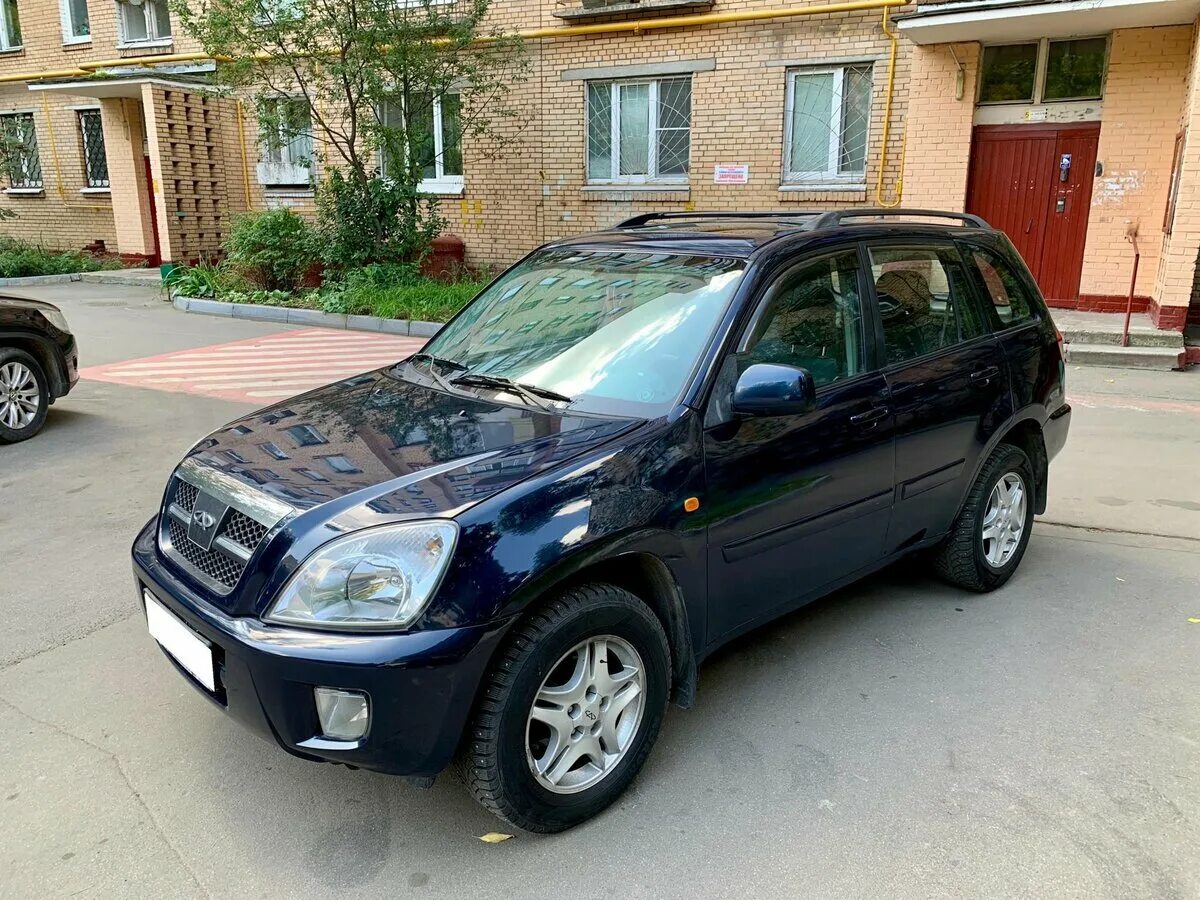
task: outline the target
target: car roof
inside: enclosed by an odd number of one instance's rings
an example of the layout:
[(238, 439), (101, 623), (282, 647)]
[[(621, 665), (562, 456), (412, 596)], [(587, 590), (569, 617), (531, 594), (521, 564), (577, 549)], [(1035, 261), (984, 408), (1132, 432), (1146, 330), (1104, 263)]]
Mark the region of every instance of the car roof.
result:
[(746, 258), (773, 244), (785, 242), (792, 251), (802, 244), (830, 242), (830, 238), (847, 241), (876, 236), (912, 236), (935, 237), (959, 233), (994, 234), (994, 230), (980, 218), (966, 214), (934, 210), (906, 209), (852, 209), (828, 212), (764, 213), (674, 213), (646, 214), (629, 219), (608, 230), (579, 236), (552, 243), (548, 247), (605, 250), (621, 250)]

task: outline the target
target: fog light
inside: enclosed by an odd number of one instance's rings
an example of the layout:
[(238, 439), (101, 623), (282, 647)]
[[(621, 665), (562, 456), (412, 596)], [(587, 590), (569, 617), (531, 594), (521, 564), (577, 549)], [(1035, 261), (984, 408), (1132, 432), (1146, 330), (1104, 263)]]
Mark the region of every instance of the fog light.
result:
[(363, 693), (324, 687), (316, 687), (313, 691), (323, 735), (329, 739), (347, 741), (354, 741), (363, 737), (367, 731), (369, 723), (369, 712), (367, 696)]

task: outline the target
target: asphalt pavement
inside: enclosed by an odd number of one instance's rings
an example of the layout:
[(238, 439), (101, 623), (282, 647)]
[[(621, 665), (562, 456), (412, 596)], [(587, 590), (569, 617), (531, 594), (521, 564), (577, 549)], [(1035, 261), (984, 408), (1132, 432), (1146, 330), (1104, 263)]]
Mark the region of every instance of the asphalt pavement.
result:
[[(702, 667), (696, 708), (670, 711), (658, 745), (631, 791), (602, 817), (563, 835), (483, 843), (479, 836), (503, 829), (448, 775), (427, 791), (386, 776), (303, 762), (237, 727), (180, 679), (148, 637), (133, 589), (127, 546), (156, 507), (171, 468), (198, 437), (252, 407), (210, 396), (88, 380), (52, 409), (45, 432), (0, 454), (0, 897), (602, 896), (607, 897), (1199, 897), (1200, 883), (1200, 374), (1071, 369), (1068, 392), (1076, 408), (1070, 443), (1051, 470), (1050, 505), (1016, 577), (997, 594), (975, 597), (944, 586), (913, 563), (896, 566), (735, 642)], [(180, 314), (146, 288), (73, 284), (23, 291), (61, 304), (79, 336), (84, 365), (105, 364), (277, 334), (287, 327)]]

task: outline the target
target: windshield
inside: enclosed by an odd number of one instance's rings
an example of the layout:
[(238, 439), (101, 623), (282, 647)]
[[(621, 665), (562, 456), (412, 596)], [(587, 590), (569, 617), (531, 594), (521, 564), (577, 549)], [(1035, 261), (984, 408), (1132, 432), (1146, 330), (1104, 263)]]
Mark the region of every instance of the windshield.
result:
[(571, 397), (571, 403), (557, 406), (606, 414), (645, 416), (661, 415), (677, 399), (733, 293), (744, 268), (744, 260), (659, 253), (560, 249), (538, 252), (500, 277), (424, 348), (428, 354), (465, 365), (471, 374), (501, 377)]

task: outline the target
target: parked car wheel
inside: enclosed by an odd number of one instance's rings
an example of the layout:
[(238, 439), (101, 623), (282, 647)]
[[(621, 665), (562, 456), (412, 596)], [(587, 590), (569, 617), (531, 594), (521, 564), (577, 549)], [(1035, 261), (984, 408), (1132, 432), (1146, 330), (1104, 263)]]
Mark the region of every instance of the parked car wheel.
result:
[(527, 831), (547, 833), (565, 830), (597, 814), (618, 798), (640, 770), (658, 735), (670, 690), (670, 650), (662, 626), (652, 611), (633, 594), (612, 585), (596, 583), (571, 589), (516, 627), (485, 682), (463, 761), (467, 784), (478, 801), (502, 819)]
[(951, 532), (934, 556), (936, 571), (948, 582), (972, 591), (984, 592), (993, 590), (1004, 584), (1018, 567), (1028, 544), (1033, 522), (1034, 476), (1027, 454), (1017, 447), (1003, 443), (994, 450), (981, 471)]
[(29, 354), (20, 349), (0, 349), (0, 443), (12, 443), (31, 438), (41, 430), (45, 420), (49, 403), (49, 389), (46, 376), (40, 364)]

